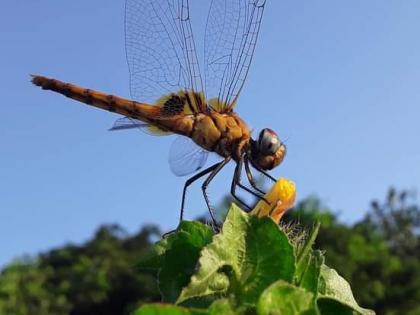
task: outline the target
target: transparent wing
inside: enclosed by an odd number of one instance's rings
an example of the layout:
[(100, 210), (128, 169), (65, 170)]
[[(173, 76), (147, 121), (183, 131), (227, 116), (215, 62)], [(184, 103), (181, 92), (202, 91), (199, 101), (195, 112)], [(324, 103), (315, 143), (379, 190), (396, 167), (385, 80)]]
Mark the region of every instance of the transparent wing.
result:
[(204, 54), (205, 62), (205, 87), (207, 98), (214, 109), (223, 112), (230, 112), (234, 106), (246, 79), (253, 56), (259, 32), (265, 4), (266, 0), (212, 0), (207, 22), (205, 34), (205, 50)]
[(171, 134), (170, 132), (166, 132), (154, 126), (136, 119), (135, 119), (128, 117), (123, 117), (116, 120), (113, 125), (109, 130), (110, 131), (116, 131), (132, 129), (137, 129), (143, 132), (151, 135), (162, 136)]
[(200, 147), (196, 144), (190, 139), (186, 137), (182, 136), (178, 136), (172, 144), (170, 149), (169, 156), (169, 163), (171, 171), (177, 176), (184, 176), (192, 173), (202, 168), (206, 163), (209, 152)]
[(113, 125), (109, 130), (110, 131), (124, 130), (136, 128), (144, 128), (149, 126), (150, 125), (139, 120), (134, 119), (127, 117), (123, 117), (116, 120)]
[(190, 20), (188, 0), (126, 0), (125, 27), (126, 52), (130, 73), (130, 86), (132, 98), (143, 102), (155, 102), (162, 96), (180, 90), (191, 90), (199, 92), (203, 90), (202, 85)]

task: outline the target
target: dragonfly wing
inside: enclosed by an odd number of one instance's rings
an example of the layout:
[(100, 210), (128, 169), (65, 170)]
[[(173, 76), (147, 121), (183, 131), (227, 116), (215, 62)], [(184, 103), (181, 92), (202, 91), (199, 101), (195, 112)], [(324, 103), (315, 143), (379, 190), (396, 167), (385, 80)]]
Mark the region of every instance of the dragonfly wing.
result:
[(235, 104), (247, 76), (253, 56), (264, 10), (266, 0), (212, 0), (207, 22), (205, 34), (205, 49), (204, 53), (205, 61), (205, 86), (210, 105), (216, 110), (220, 112), (230, 112)]
[(160, 136), (172, 134), (170, 132), (166, 132), (154, 126), (136, 119), (131, 118), (127, 117), (123, 117), (116, 120), (113, 125), (109, 130), (110, 131), (116, 131), (132, 129), (137, 129), (148, 134)]
[(172, 144), (170, 149), (169, 156), (169, 163), (171, 171), (177, 176), (184, 176), (192, 173), (202, 168), (206, 163), (209, 152), (195, 144), (191, 139), (183, 136), (178, 136)]
[(149, 125), (139, 120), (138, 120), (127, 117), (123, 117), (116, 120), (113, 125), (109, 130), (110, 131), (124, 130), (136, 128), (143, 128), (147, 126)]
[[(188, 0), (126, 0), (125, 27), (126, 52), (130, 73), (130, 88), (133, 99), (145, 102), (155, 102), (161, 97), (180, 90), (202, 92), (203, 90), (202, 84), (190, 20)], [(198, 110), (205, 110), (204, 107)]]

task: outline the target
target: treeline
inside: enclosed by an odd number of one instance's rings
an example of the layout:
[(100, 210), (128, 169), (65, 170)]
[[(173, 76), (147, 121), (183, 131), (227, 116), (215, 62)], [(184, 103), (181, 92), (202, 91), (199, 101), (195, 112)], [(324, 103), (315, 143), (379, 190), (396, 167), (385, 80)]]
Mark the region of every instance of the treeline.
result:
[(323, 207), (317, 199), (307, 200), (299, 205), (298, 209), (287, 214), (286, 220), (293, 221), (298, 221), (304, 226), (312, 226), (315, 219), (321, 221), (321, 229), (316, 242), (316, 247), (325, 251), (326, 264), (334, 268), (345, 278), (349, 281), (357, 301), (365, 307), (375, 310), (378, 315), (420, 315), (420, 207), (416, 202), (415, 197), (404, 191), (399, 193), (391, 188), (383, 202), (373, 201), (369, 210), (364, 218), (353, 225), (349, 225), (339, 222), (338, 216)]
[[(133, 266), (148, 250), (153, 242), (160, 236), (159, 230), (152, 226), (145, 227), (136, 235), (127, 235), (120, 226), (101, 226), (91, 240), (80, 246), (68, 245), (31, 258), (19, 260), (10, 264), (3, 269), (0, 275), (0, 314), (27, 315), (107, 315), (128, 314), (144, 302), (159, 301), (160, 296), (153, 279), (136, 271)], [(363, 219), (352, 225), (347, 225), (339, 221), (338, 215), (325, 208), (317, 198), (311, 198), (304, 201), (286, 215), (284, 224), (298, 225), (302, 229), (311, 227), (317, 219), (322, 223), (316, 246), (326, 252), (326, 263), (335, 269), (350, 282), (357, 300), (361, 305), (375, 310), (377, 314), (392, 315), (420, 315), (420, 209), (415, 199), (406, 192), (397, 192), (391, 189), (383, 202), (376, 201), (372, 202), (371, 208)]]

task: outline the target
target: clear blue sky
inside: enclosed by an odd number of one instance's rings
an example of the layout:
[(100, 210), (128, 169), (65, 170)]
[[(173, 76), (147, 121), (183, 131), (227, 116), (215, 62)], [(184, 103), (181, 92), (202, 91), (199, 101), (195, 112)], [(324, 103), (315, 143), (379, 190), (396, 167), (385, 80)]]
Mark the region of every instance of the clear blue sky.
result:
[[(117, 222), (132, 233), (146, 223), (158, 223), (165, 231), (177, 226), (180, 197), (184, 179), (171, 175), (167, 162), (167, 154), (172, 139), (167, 137), (152, 137), (138, 132), (112, 133), (107, 131), (117, 116), (104, 111), (100, 111), (32, 86), (29, 82), (29, 73), (43, 74), (123, 96), (129, 97), (128, 71), (125, 59), (123, 31), (124, 0), (24, 1), (0, 1), (0, 214), (0, 265), (23, 253), (33, 254), (69, 242), (80, 242), (88, 238), (99, 224)], [(254, 62), (236, 111), (256, 130), (266, 127), (274, 128), (283, 139), (287, 139), (288, 155), (283, 165), (272, 172), (276, 176), (285, 176), (296, 181), (300, 199), (315, 193), (331, 208), (341, 213), (341, 220), (351, 222), (362, 217), (372, 198), (383, 198), (390, 184), (402, 189), (418, 188), (420, 183), (420, 2), (416, 0), (292, 1), (267, 0), (267, 6)], [(186, 217), (191, 219), (204, 212), (205, 207), (197, 184), (190, 190)], [(232, 168), (230, 166), (209, 190), (214, 204), (228, 191)], [(193, 17), (197, 31), (206, 10), (199, 5), (209, 1), (190, 0), (193, 4)]]

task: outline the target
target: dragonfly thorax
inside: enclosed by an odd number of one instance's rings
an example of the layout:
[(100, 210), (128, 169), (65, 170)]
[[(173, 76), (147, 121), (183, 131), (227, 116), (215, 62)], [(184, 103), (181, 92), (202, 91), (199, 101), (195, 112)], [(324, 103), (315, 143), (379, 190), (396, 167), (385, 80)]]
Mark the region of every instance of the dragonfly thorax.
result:
[(197, 144), (203, 148), (211, 152), (215, 152), (224, 158), (229, 156), (236, 160), (242, 155), (241, 149), (248, 143), (250, 136), (249, 130), (245, 123), (234, 113), (224, 114), (213, 112), (206, 114), (199, 114), (194, 117), (194, 121), (191, 127), (191, 130), (188, 135)]

